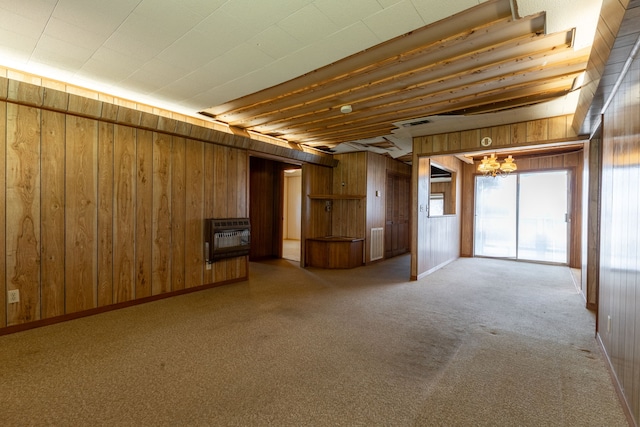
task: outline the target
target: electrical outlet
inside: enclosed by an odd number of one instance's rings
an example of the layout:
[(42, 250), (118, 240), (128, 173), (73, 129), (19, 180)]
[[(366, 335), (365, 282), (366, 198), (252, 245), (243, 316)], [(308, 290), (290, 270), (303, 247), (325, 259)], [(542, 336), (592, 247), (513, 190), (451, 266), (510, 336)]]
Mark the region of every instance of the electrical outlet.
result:
[(206, 262), (206, 270), (211, 270), (212, 268), (212, 264), (210, 262)]
[(19, 303), (20, 300), (19, 291), (18, 289), (14, 290), (9, 290), (8, 293), (8, 303), (10, 304)]

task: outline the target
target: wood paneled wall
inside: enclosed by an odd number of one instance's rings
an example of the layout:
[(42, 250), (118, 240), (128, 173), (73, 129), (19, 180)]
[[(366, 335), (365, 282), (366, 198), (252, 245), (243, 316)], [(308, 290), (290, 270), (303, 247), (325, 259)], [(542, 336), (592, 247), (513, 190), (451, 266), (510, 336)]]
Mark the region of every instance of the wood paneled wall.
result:
[[(462, 162), (453, 156), (420, 157), (414, 152), (413, 165), (413, 171), (412, 226), (415, 237), (412, 242), (411, 279), (417, 280), (456, 259), (460, 256), (460, 241), (461, 219), (460, 211), (461, 201), (461, 180)], [(432, 160), (442, 166), (455, 173), (456, 196), (456, 214), (436, 217), (428, 217), (428, 211), (430, 184), (430, 166)]]
[(284, 164), (266, 159), (251, 157), (250, 162), (250, 214), (252, 231), (250, 257), (251, 261), (269, 258), (276, 258), (281, 256), (283, 217)]
[(609, 107), (604, 113), (602, 143), (602, 175), (600, 237), (600, 263), (598, 325), (598, 336), (603, 345), (620, 388), (637, 425), (640, 421), (640, 309), (640, 189), (640, 58), (636, 56)]
[[(351, 195), (362, 196), (367, 196), (368, 180), (367, 170), (368, 162), (368, 154), (363, 152), (336, 155), (334, 159), (338, 160), (338, 164), (333, 171), (333, 195), (347, 196)], [(332, 235), (362, 238), (366, 238), (366, 201), (362, 198), (354, 199), (334, 199), (332, 211)]]
[[(516, 158), (516, 162), (518, 166), (518, 172), (567, 169), (570, 173), (569, 180), (569, 193), (571, 197), (569, 209), (570, 221), (569, 266), (576, 268), (581, 268), (582, 246), (582, 211), (583, 151), (578, 151), (572, 153), (551, 156)], [(474, 239), (475, 181), (477, 162), (475, 165), (465, 164), (463, 170), (463, 181), (462, 185), (463, 191), (462, 215), (461, 256), (473, 257)]]
[[(248, 217), (247, 188), (248, 154), (246, 150), (215, 145), (194, 139), (15, 103), (0, 102), (0, 230), (4, 243), (0, 248), (0, 263), (3, 273), (0, 279), (0, 327), (19, 325), (208, 284), (247, 278), (247, 259), (243, 257), (217, 262), (211, 270), (206, 270), (203, 255), (203, 219), (210, 217)], [(8, 304), (6, 291), (16, 289), (20, 291), (20, 303)]]
[(437, 155), (486, 150), (487, 148), (481, 146), (480, 142), (485, 136), (493, 139), (490, 149), (497, 149), (571, 141), (580, 139), (571, 126), (573, 116), (561, 116), (551, 118), (485, 128), (419, 137), (413, 139), (413, 150), (416, 155)]
[(369, 152), (367, 155), (367, 170), (366, 174), (367, 178), (366, 195), (366, 216), (365, 235), (366, 239), (365, 250), (365, 262), (370, 262), (371, 258), (371, 247), (370, 240), (372, 228), (384, 228), (386, 220), (386, 204), (388, 200), (386, 191), (387, 163), (386, 158), (378, 154)]

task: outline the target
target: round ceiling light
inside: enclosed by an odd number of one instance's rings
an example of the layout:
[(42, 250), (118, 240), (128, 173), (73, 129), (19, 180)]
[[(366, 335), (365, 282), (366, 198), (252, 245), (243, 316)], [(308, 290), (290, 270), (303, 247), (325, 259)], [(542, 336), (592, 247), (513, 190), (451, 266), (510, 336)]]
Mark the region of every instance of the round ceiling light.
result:
[(340, 109), (341, 113), (346, 114), (347, 114), (352, 112), (352, 108), (351, 105), (343, 105)]

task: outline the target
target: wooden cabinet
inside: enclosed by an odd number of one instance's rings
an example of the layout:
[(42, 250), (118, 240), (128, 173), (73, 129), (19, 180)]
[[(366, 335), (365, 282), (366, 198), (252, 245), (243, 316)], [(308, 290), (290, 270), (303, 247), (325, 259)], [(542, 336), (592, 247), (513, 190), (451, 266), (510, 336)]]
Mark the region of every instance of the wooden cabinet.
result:
[(306, 240), (306, 265), (308, 266), (332, 269), (349, 268), (353, 268), (363, 264), (363, 251), (364, 239), (360, 238), (343, 237), (335, 236), (311, 238)]

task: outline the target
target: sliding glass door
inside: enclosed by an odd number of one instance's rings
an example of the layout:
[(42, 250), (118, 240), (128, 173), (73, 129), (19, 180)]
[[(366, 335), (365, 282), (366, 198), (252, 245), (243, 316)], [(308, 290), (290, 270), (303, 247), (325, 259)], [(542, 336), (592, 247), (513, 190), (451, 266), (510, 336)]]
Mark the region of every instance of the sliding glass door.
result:
[(568, 225), (566, 220), (568, 211), (568, 171), (563, 171), (521, 173), (497, 178), (482, 176), (476, 177), (474, 252), (476, 256), (495, 257), (558, 263), (566, 263), (568, 259)]

